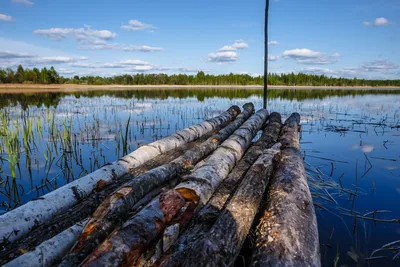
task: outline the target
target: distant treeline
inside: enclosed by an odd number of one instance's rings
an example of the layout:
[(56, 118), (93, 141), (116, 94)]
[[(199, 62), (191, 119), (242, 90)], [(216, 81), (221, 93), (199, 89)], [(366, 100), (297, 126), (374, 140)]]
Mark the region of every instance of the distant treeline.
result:
[[(28, 69), (24, 69), (20, 64), (16, 71), (9, 69), (0, 69), (0, 83), (40, 84), (76, 84), (99, 85), (197, 85), (263, 85), (263, 76), (252, 76), (245, 74), (209, 75), (201, 71), (195, 75), (177, 74), (172, 75), (162, 74), (151, 74), (119, 75), (111, 77), (89, 76), (74, 76), (70, 78), (61, 76), (57, 72), (52, 66), (50, 69), (44, 68), (40, 70), (38, 68)], [(298, 73), (276, 74), (270, 73), (268, 79), (270, 85), (303, 86), (372, 86), (376, 87), (383, 86), (400, 86), (400, 79), (396, 80), (378, 80), (352, 79), (328, 77), (324, 75), (318, 75)]]

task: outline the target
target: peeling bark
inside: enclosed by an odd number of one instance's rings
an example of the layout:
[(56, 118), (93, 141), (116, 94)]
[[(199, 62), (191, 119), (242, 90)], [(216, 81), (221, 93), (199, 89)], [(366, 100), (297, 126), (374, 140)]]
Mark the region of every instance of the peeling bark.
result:
[(188, 151), (181, 156), (171, 162), (158, 167), (140, 175), (134, 179), (126, 183), (119, 189), (107, 198), (96, 210), (89, 220), (83, 231), (81, 236), (69, 255), (67, 255), (60, 266), (71, 266), (82, 261), (112, 232), (119, 221), (123, 221), (130, 209), (134, 205), (148, 193), (158, 187), (161, 186), (183, 172), (187, 167), (191, 166), (207, 156), (213, 151), (236, 130), (239, 126), (243, 124), (254, 111), (254, 106), (251, 104), (246, 104), (242, 113), (231, 124), (224, 128), (197, 147)]
[(282, 148), (281, 152), (276, 155), (275, 160), (274, 174), (272, 178), (268, 189), (268, 193), (266, 209), (261, 219), (256, 231), (256, 242), (251, 261), (251, 266), (321, 266), (319, 251), (319, 244), (317, 224), (314, 207), (308, 185), (304, 167), (304, 163), (300, 153), (297, 126), (301, 117), (295, 112), (286, 122), (282, 129)]
[(123, 224), (121, 228), (114, 231), (93, 253), (89, 255), (83, 263), (83, 266), (120, 266), (118, 265), (130, 266), (135, 263), (143, 251), (146, 245), (152, 241), (165, 229), (166, 225), (178, 212), (184, 206), (185, 202), (181, 195), (174, 190), (170, 190), (162, 194), (150, 203), (143, 209)]
[(195, 241), (204, 238), (212, 226), (217, 221), (218, 217), (229, 197), (234, 191), (252, 165), (262, 153), (265, 149), (269, 149), (277, 142), (281, 128), (281, 117), (279, 113), (273, 112), (268, 116), (268, 121), (261, 137), (251, 146), (243, 157), (227, 177), (216, 190), (210, 200), (194, 219), (190, 223), (188, 228), (182, 235), (172, 251), (173, 255), (165, 254), (160, 263), (163, 266), (180, 266), (185, 257), (186, 253), (194, 243)]
[(55, 215), (65, 211), (94, 190), (98, 181), (102, 180), (106, 182), (109, 182), (125, 174), (130, 170), (161, 154), (181, 146), (189, 142), (193, 141), (227, 123), (237, 116), (240, 110), (237, 106), (233, 106), (222, 114), (216, 117), (185, 129), (170, 136), (141, 147), (126, 156), (99, 169), (92, 173), (55, 190), (44, 196), (39, 200), (31, 201), (20, 207), (0, 216), (0, 241), (5, 239), (11, 242), (17, 240), (37, 226), (52, 219)]
[(241, 158), (251, 143), (251, 141), (258, 131), (263, 125), (267, 118), (268, 114), (266, 110), (262, 109), (258, 111), (237, 130), (225, 141), (221, 145), (206, 161), (204, 165), (197, 169), (190, 175), (183, 177), (184, 181), (175, 188), (187, 201), (191, 201), (205, 205), (212, 195), (217, 187), (221, 182), (229, 173)]
[(279, 150), (280, 145), (279, 143), (270, 149), (266, 150), (262, 154), (251, 167), (226, 207), (208, 233), (202, 239), (195, 241), (191, 249), (185, 258), (183, 266), (192, 266), (195, 264), (203, 266), (231, 266), (237, 257), (249, 231), (272, 172), (272, 160), (274, 156)]

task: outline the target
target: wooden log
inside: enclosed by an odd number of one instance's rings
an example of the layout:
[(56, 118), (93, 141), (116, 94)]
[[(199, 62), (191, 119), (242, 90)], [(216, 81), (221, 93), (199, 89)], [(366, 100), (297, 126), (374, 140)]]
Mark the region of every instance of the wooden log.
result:
[(202, 208), (197, 216), (190, 222), (188, 229), (186, 229), (180, 237), (177, 243), (170, 252), (165, 254), (159, 264), (163, 266), (177, 266), (181, 265), (187, 253), (196, 240), (199, 240), (206, 236), (212, 226), (216, 221), (229, 197), (234, 191), (252, 165), (263, 152), (266, 149), (271, 148), (274, 144), (278, 142), (279, 135), (281, 128), (281, 117), (279, 113), (274, 112), (269, 115), (267, 123), (262, 135), (255, 144), (251, 146), (243, 157), (227, 177), (216, 190), (208, 203)]
[[(162, 197), (152, 202), (136, 215), (130, 219), (121, 228), (113, 233), (85, 260), (84, 265), (90, 266), (131, 265), (135, 264), (145, 248), (160, 235), (171, 220), (187, 202), (194, 202), (196, 207), (200, 203), (205, 202), (193, 201), (192, 197), (187, 198), (188, 195), (184, 189), (189, 188), (194, 190), (199, 189), (199, 197), (194, 199), (205, 201), (208, 195), (211, 194), (220, 181), (225, 177), (235, 164), (241, 157), (250, 144), (252, 139), (265, 122), (268, 114), (267, 110), (259, 110), (226, 140), (222, 144), (212, 155), (207, 158), (206, 163), (194, 171), (190, 178), (165, 194), (173, 199), (166, 201), (166, 197)], [(214, 180), (210, 184), (215, 185), (205, 188), (201, 188), (200, 179), (204, 181), (209, 178)], [(216, 167), (212, 168), (212, 164), (218, 164), (222, 171), (217, 170)]]
[(148, 193), (158, 187), (161, 186), (183, 172), (189, 166), (196, 163), (207, 156), (213, 151), (225, 140), (254, 113), (254, 105), (250, 103), (243, 106), (243, 111), (231, 124), (224, 128), (197, 147), (189, 150), (181, 156), (171, 162), (158, 167), (140, 175), (123, 185), (106, 199), (96, 210), (89, 220), (83, 231), (81, 236), (69, 255), (64, 258), (61, 266), (72, 266), (78, 264), (82, 261), (112, 232), (119, 221), (123, 221), (130, 210), (134, 205)]
[(305, 173), (303, 160), (300, 153), (297, 126), (299, 122), (300, 118), (298, 114), (293, 114), (286, 122), (282, 130), (282, 151), (276, 155), (274, 173), (268, 191), (266, 209), (261, 219), (256, 231), (256, 241), (251, 260), (251, 266), (321, 266), (319, 251), (319, 242), (317, 224), (314, 207), (308, 185)]
[(262, 109), (258, 111), (237, 130), (233, 134), (228, 140), (224, 141), (221, 145), (206, 161), (206, 163), (189, 175), (184, 177), (184, 182), (180, 183), (175, 189), (184, 197), (186, 201), (191, 201), (205, 205), (212, 195), (217, 187), (233, 168), (242, 157), (245, 152), (250, 145), (253, 138), (266, 121), (268, 114), (266, 110)]
[(211, 229), (203, 239), (197, 240), (192, 249), (188, 253), (182, 266), (193, 266), (194, 264), (202, 266), (232, 266), (249, 232), (264, 192), (270, 178), (272, 171), (272, 161), (275, 155), (280, 149), (280, 143), (265, 151), (251, 167), (227, 206), (223, 211), (216, 222)]
[(83, 266), (118, 266), (122, 264), (125, 266), (131, 266), (140, 256), (146, 244), (153, 240), (165, 229), (166, 225), (178, 212), (184, 206), (185, 202), (181, 195), (174, 190), (170, 190), (162, 194), (124, 224), (121, 228), (116, 230), (83, 262)]
[[(124, 183), (149, 170), (167, 163), (177, 158), (182, 155), (187, 151), (196, 147), (213, 135), (209, 134), (197, 140), (184, 145), (181, 147), (162, 154), (140, 166), (132, 170), (127, 174), (111, 183), (101, 187), (97, 187), (90, 195), (72, 207), (66, 212), (57, 215), (49, 222), (42, 224), (15, 242), (3, 244), (3, 248), (0, 244), (0, 265), (2, 265), (21, 255), (23, 250), (32, 250), (40, 244), (81, 221), (87, 219), (105, 199)], [(141, 199), (131, 210), (138, 210), (136, 206), (143, 204), (139, 204), (145, 199)], [(152, 197), (148, 194), (145, 198), (151, 197), (146, 203), (146, 204), (156, 196), (159, 192)], [(167, 183), (173, 187), (177, 184)]]
[(49, 193), (37, 200), (31, 201), (20, 207), (0, 216), (0, 240), (15, 241), (37, 226), (52, 219), (55, 215), (68, 209), (93, 191), (98, 181), (102, 180), (107, 183), (125, 174), (130, 170), (161, 154), (181, 146), (187, 143), (197, 139), (221, 126), (226, 124), (238, 115), (240, 110), (236, 105), (229, 109), (218, 116), (193, 126), (189, 127), (170, 136), (141, 147), (126, 156), (103, 167), (90, 174), (72, 182)]
[(37, 246), (35, 250), (27, 252), (7, 264), (3, 265), (5, 267), (18, 267), (27, 266), (34, 267), (53, 266), (57, 263), (62, 259), (63, 255), (69, 251), (76, 241), (81, 232), (86, 221), (83, 221), (67, 229), (59, 234)]

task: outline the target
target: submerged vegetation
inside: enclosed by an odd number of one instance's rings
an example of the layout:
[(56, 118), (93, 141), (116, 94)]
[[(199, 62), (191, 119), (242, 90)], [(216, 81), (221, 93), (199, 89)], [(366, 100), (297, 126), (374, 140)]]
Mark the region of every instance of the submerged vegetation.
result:
[[(132, 75), (118, 75), (111, 77), (89, 76), (74, 76), (70, 78), (60, 76), (52, 66), (50, 69), (44, 68), (40, 70), (38, 68), (26, 69), (19, 65), (16, 71), (10, 68), (4, 69), (0, 69), (0, 84), (12, 83), (19, 84), (73, 84), (96, 85), (211, 85), (264, 85), (264, 76), (251, 76), (247, 74), (239, 74), (215, 75), (205, 74), (202, 70), (195, 75), (179, 74), (170, 75), (164, 74), (144, 74), (140, 73)], [(400, 86), (400, 79), (394, 80), (374, 80), (328, 77), (324, 75), (286, 73), (279, 74), (269, 73), (268, 78), (268, 84), (272, 85), (293, 86), (369, 86), (373, 87), (384, 86)]]

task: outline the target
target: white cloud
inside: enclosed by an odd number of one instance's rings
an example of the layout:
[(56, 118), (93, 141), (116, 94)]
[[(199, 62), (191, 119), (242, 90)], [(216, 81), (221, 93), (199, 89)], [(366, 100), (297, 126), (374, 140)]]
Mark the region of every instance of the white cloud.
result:
[(85, 44), (78, 46), (79, 49), (86, 50), (116, 50), (128, 52), (132, 52), (136, 51), (141, 52), (152, 52), (163, 51), (164, 49), (160, 47), (153, 47), (145, 45), (138, 46), (132, 45), (127, 45), (115, 43), (101, 43), (97, 44)]
[(20, 4), (28, 6), (32, 6), (34, 3), (28, 0), (12, 0), (12, 3), (15, 4)]
[(237, 61), (239, 57), (236, 51), (226, 51), (220, 52), (216, 51), (218, 52), (210, 53), (208, 56), (207, 61), (211, 62), (220, 63), (232, 62)]
[(126, 30), (133, 31), (139, 31), (147, 29), (156, 29), (156, 27), (150, 24), (146, 24), (140, 21), (136, 20), (130, 20), (127, 25), (122, 25), (121, 28)]
[(224, 46), (216, 51), (220, 52), (233, 51), (234, 51), (238, 50), (232, 46)]
[(88, 57), (84, 56), (82, 56), (78, 58), (80, 59), (78, 60), (88, 60)]
[(383, 17), (379, 17), (381, 18), (377, 18), (372, 22), (366, 21), (362, 23), (366, 26), (372, 26), (377, 27), (386, 26), (390, 24), (389, 20)]
[(392, 69), (397, 69), (398, 67), (398, 65), (394, 64), (394, 63), (387, 60), (375, 60), (370, 62), (364, 63), (361, 67), (366, 71), (384, 71)]
[(153, 47), (145, 45), (129, 45), (113, 43), (106, 42), (113, 39), (116, 37), (116, 33), (106, 30), (94, 30), (89, 26), (85, 25), (85, 28), (54, 28), (41, 30), (35, 30), (34, 33), (49, 38), (49, 39), (59, 41), (69, 37), (75, 40), (79, 44), (77, 49), (88, 50), (115, 50), (131, 52), (131, 51), (148, 52), (162, 51), (164, 49), (160, 47)]
[(13, 18), (10, 16), (4, 14), (0, 14), (0, 21), (4, 21), (9, 22), (13, 21)]
[(9, 51), (5, 50), (7, 51), (0, 51), (0, 59), (8, 59), (25, 58), (30, 58), (34, 57), (34, 55), (22, 53), (13, 52)]
[(237, 52), (238, 49), (244, 49), (248, 48), (248, 44), (243, 40), (236, 40), (234, 44), (230, 45), (224, 46), (216, 51), (217, 52), (209, 53), (208, 58), (205, 60), (209, 62), (220, 63), (225, 63), (237, 61), (239, 58), (239, 56)]
[(280, 57), (281, 56), (268, 56), (268, 61), (277, 61)]
[(284, 58), (288, 59), (292, 59), (296, 61), (296, 62), (300, 64), (313, 65), (322, 65), (333, 64), (337, 62), (340, 55), (339, 53), (335, 53), (331, 56), (330, 56), (325, 53), (313, 51), (309, 49), (303, 48), (302, 49), (298, 49), (288, 50), (284, 51), (283, 56)]
[(272, 41), (268, 42), (268, 45), (271, 46), (275, 46), (279, 45), (279, 42), (277, 41)]
[(96, 43), (101, 42), (105, 40), (110, 40), (116, 38), (116, 33), (106, 30), (94, 30), (89, 26), (85, 25), (85, 28), (61, 28), (41, 29), (35, 30), (33, 33), (49, 38), (49, 39), (59, 41), (69, 37), (75, 40), (80, 43)]
[(337, 78), (341, 77), (348, 78), (353, 78), (355, 77), (365, 79), (394, 79), (398, 78), (398, 74), (389, 71), (399, 68), (399, 66), (389, 61), (385, 60), (376, 60), (362, 64), (358, 67), (351, 67), (336, 69), (322, 68), (318, 67), (304, 68), (299, 72), (310, 74), (331, 76)]
[(58, 68), (57, 71), (58, 73), (63, 74), (75, 74), (75, 71), (73, 70), (71, 70), (63, 68)]
[(232, 46), (233, 48), (238, 49), (243, 49), (248, 48), (248, 44), (243, 40), (236, 40), (234, 44)]
[(24, 60), (23, 63), (27, 65), (42, 65), (40, 64), (46, 65), (57, 64), (70, 63), (75, 61), (75, 59), (68, 57), (58, 56), (55, 56), (51, 57), (41, 57)]

